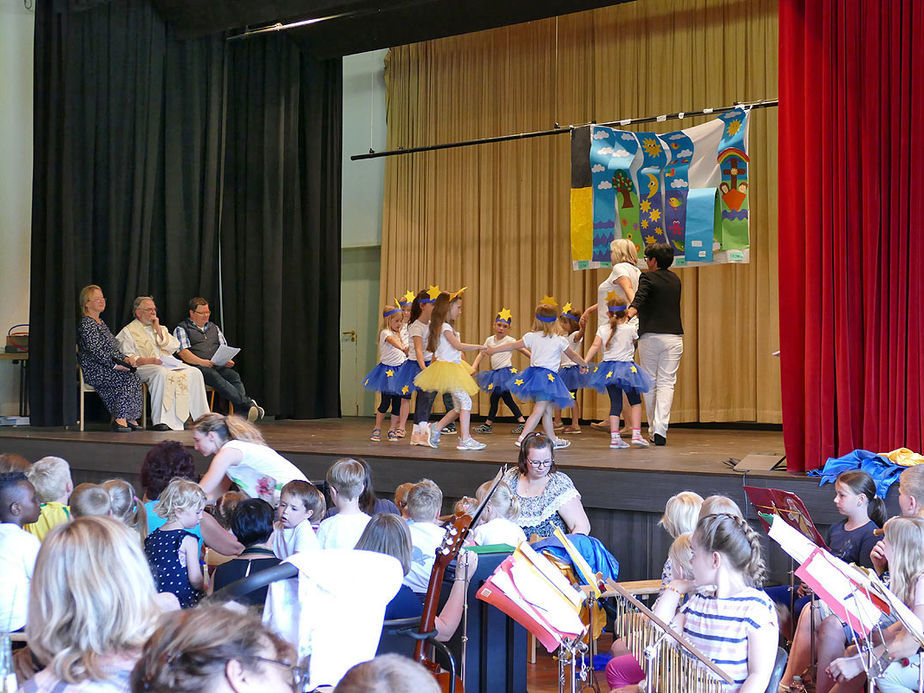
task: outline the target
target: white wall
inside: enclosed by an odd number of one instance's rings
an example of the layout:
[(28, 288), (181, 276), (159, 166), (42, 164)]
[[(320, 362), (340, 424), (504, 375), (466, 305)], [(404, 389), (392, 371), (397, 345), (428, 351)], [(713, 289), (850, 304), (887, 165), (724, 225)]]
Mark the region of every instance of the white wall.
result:
[[(345, 57), (343, 63), (342, 253), (341, 306), (341, 408), (344, 416), (360, 415), (367, 416), (374, 413), (374, 396), (361, 390), (360, 380), (377, 362), (378, 303), (382, 214), (384, 187), (384, 159), (350, 162), (350, 155), (368, 152), (370, 146), (377, 151), (384, 150), (386, 143), (384, 60), (387, 50), (381, 50)], [(344, 332), (356, 331), (355, 340)]]
[[(25, 9), (23, 0), (0, 0), (0, 113), (0, 224), (0, 347), (5, 346), (7, 330), (14, 324), (29, 322), (29, 285), (32, 163), (32, 110), (34, 13)], [(7, 361), (0, 361), (0, 415), (18, 414), (18, 367)]]

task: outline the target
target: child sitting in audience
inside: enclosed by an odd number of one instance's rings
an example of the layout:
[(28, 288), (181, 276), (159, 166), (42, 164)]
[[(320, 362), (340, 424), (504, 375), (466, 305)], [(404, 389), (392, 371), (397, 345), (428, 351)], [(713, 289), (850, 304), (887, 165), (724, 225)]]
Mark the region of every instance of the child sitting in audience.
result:
[(365, 470), (362, 464), (356, 460), (345, 458), (336, 461), (329, 469), (326, 476), (332, 502), (338, 510), (337, 514), (321, 522), (317, 535), (320, 548), (353, 549), (371, 517), (359, 508), (359, 497), (365, 485)]
[(158, 591), (171, 593), (176, 596), (182, 609), (194, 606), (199, 600), (204, 584), (204, 577), (199, 558), (199, 546), (197, 537), (188, 531), (199, 524), (208, 497), (197, 483), (175, 478), (160, 495), (155, 511), (158, 516), (166, 519), (166, 523), (145, 538), (144, 548)]
[(207, 510), (215, 519), (222, 528), (230, 531), (232, 521), (236, 508), (241, 501), (248, 499), (247, 495), (239, 491), (228, 491), (221, 495), (212, 506), (208, 506)]
[(697, 521), (709, 515), (720, 514), (728, 514), (738, 518), (744, 518), (743, 514), (735, 501), (728, 497), (723, 495), (712, 495), (703, 500), (699, 513)]
[(278, 512), (279, 522), (277, 523), (273, 544), (274, 553), (280, 559), (285, 559), (292, 555), (303, 551), (320, 549), (319, 541), (312, 527), (312, 522), (319, 523), (323, 519), (326, 507), (323, 495), (314, 485), (309, 482), (294, 479), (282, 487)]
[[(213, 577), (213, 590), (218, 590), (242, 578), (278, 565), (280, 561), (275, 555), (271, 545), (274, 511), (268, 503), (261, 499), (247, 499), (237, 504), (231, 523), (231, 530), (245, 548), (241, 554), (216, 568)], [(263, 588), (239, 597), (236, 602), (263, 607), (266, 598), (267, 588)]]
[[(673, 496), (666, 502), (664, 514), (658, 524), (663, 527), (674, 540), (683, 534), (694, 531), (704, 501), (700, 495), (691, 491), (683, 491)], [(669, 554), (663, 566), (661, 580), (661, 590), (662, 592), (674, 577), (671, 558)]]
[(26, 621), (30, 584), (40, 543), (34, 535), (22, 530), (25, 524), (35, 523), (39, 517), (40, 505), (35, 489), (22, 472), (0, 473), (0, 629), (8, 632), (22, 629)]
[(65, 460), (59, 457), (48, 456), (40, 459), (30, 468), (27, 476), (35, 489), (41, 503), (39, 518), (35, 523), (26, 525), (24, 529), (34, 535), (41, 541), (53, 527), (70, 521), (70, 510), (67, 504), (74, 487), (69, 466)]
[(70, 497), (70, 510), (73, 518), (92, 516), (112, 516), (112, 505), (108, 492), (101, 485), (89, 483), (82, 483), (75, 488)]
[[(467, 514), (471, 515), (475, 511), (478, 506), (478, 499), (468, 496), (464, 496), (455, 502), (453, 509), (453, 514), (458, 516), (460, 515)], [(410, 487), (414, 487), (412, 483)]]
[(403, 518), (407, 519), (407, 515), (406, 511), (407, 505), (406, 499), (411, 487), (412, 489), (415, 484), (408, 482), (399, 485), (396, 489), (394, 495), (394, 502), (400, 513)]
[(111, 512), (112, 517), (118, 520), (137, 533), (142, 544), (147, 535), (147, 524), (145, 507), (137, 497), (131, 484), (122, 479), (113, 479), (101, 483), (102, 488), (106, 490), (110, 498)]
[(437, 484), (428, 479), (423, 479), (412, 488), (407, 497), (410, 535), (412, 543), (411, 567), (403, 582), (416, 593), (426, 593), (435, 559), (435, 553), (443, 538), (445, 532), (438, 522), (442, 507), (443, 495)]
[(4, 474), (12, 472), (19, 472), (27, 474), (31, 468), (31, 464), (28, 459), (16, 453), (0, 453), (0, 474)]
[[(504, 544), (514, 547), (527, 540), (523, 529), (513, 521), (519, 517), (519, 502), (506, 483), (500, 482), (484, 509), (481, 516), (481, 521), (474, 529), (469, 536), (470, 543), (477, 546)], [(479, 504), (483, 501), (494, 485), (494, 481), (488, 481), (479, 486), (476, 493), (476, 497)]]

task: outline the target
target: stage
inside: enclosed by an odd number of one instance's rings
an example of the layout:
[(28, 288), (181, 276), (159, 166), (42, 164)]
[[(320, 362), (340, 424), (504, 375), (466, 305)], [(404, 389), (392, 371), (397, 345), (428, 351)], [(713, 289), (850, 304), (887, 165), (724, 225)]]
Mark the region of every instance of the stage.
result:
[[(839, 518), (834, 507), (832, 486), (819, 488), (818, 479), (779, 471), (740, 473), (727, 464), (751, 454), (783, 454), (783, 435), (779, 430), (751, 430), (740, 428), (672, 427), (667, 446), (643, 449), (609, 450), (608, 435), (585, 426), (581, 435), (569, 436), (573, 446), (556, 452), (558, 467), (569, 475), (580, 492), (592, 526), (592, 534), (603, 541), (620, 562), (622, 579), (643, 579), (658, 576), (671, 539), (657, 524), (667, 498), (682, 490), (693, 490), (705, 496), (717, 493), (732, 497), (745, 509), (744, 484), (793, 490), (802, 497), (822, 531)], [(329, 463), (340, 457), (362, 457), (372, 466), (377, 493), (389, 497), (398, 484), (429, 477), (443, 489), (447, 511), (456, 497), (473, 494), (480, 483), (493, 477), (501, 465), (516, 465), (517, 455), (510, 424), (498, 423), (493, 434), (475, 436), (488, 446), (477, 452), (456, 451), (456, 435), (444, 435), (439, 450), (409, 445), (408, 439), (397, 443), (369, 441), (373, 420), (365, 417), (302, 421), (270, 421), (260, 424), (267, 443), (296, 464), (311, 479), (323, 479)], [(17, 452), (32, 461), (46, 455), (58, 455), (70, 461), (75, 484), (120, 476), (137, 485), (139, 468), (149, 447), (163, 440), (178, 440), (192, 448), (192, 432), (141, 432), (121, 434), (102, 429), (84, 431), (25, 427), (0, 429), (0, 452)], [(775, 545), (768, 553), (773, 574), (780, 577), (789, 564)], [(207, 460), (194, 452), (200, 472), (207, 468)], [(892, 492), (889, 496), (890, 510), (898, 508)], [(749, 519), (757, 519), (752, 510), (747, 512)]]

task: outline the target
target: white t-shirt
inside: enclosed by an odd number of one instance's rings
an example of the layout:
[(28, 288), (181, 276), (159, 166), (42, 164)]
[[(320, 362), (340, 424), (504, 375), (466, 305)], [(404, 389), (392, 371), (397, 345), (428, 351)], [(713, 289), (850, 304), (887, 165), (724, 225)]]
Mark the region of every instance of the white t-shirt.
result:
[(428, 587), (431, 573), (435, 560), (436, 550), (439, 546), (445, 534), (445, 529), (433, 523), (408, 521), (412, 542), (411, 570), (404, 578), (404, 584), (408, 585), (414, 592), (425, 593)]
[(544, 368), (555, 371), (559, 368), (563, 352), (569, 345), (568, 339), (561, 335), (554, 335), (546, 336), (539, 332), (528, 332), (521, 338), (531, 353), (531, 366)]
[(440, 329), (440, 337), (435, 355), (436, 360), (454, 363), (461, 363), (462, 359), (462, 352), (451, 345), (446, 337), (446, 333), (450, 332), (458, 336), (451, 324), (444, 322)]
[(401, 340), (400, 334), (395, 333), (390, 330), (381, 330), (379, 337), (379, 342), (380, 362), (385, 365), (392, 366), (397, 366), (403, 364), (407, 357), (404, 352), (387, 341), (388, 337), (393, 337)]
[(506, 518), (498, 517), (478, 526), (473, 530), (470, 536), (474, 544), (480, 546), (500, 544), (505, 544), (515, 547), (521, 542), (526, 541), (525, 533), (520, 526)]
[(274, 554), (282, 561), (295, 553), (306, 551), (317, 550), (321, 548), (319, 541), (311, 525), (310, 520), (306, 518), (294, 528), (284, 528), (280, 523), (276, 523), (273, 544)]
[(229, 440), (221, 447), (237, 450), (242, 454), (242, 459), (239, 463), (228, 468), (227, 476), (240, 487), (241, 491), (253, 498), (260, 497), (260, 487), (266, 477), (270, 477), (275, 488), (273, 505), (278, 505), (279, 493), (282, 487), (291, 480), (307, 481), (305, 475), (287, 459), (268, 446), (241, 440)]
[[(583, 338), (580, 334), (580, 329), (568, 335), (567, 339), (569, 348), (580, 354), (579, 346), (583, 342)], [(559, 368), (564, 368), (576, 365), (578, 365), (563, 352)]]
[(611, 329), (608, 323), (598, 328), (596, 336), (602, 338), (601, 349), (603, 354), (602, 361), (634, 361), (635, 343), (638, 338), (637, 327), (629, 321), (618, 325), (615, 333), (608, 347), (606, 345), (611, 333)]
[(626, 261), (613, 266), (610, 275), (597, 288), (598, 327), (608, 323), (607, 299), (606, 295), (613, 290), (619, 298), (627, 298), (622, 288), (618, 285), (617, 280), (623, 276), (628, 278), (634, 291), (637, 291), (641, 270), (636, 266)]
[(354, 549), (370, 519), (369, 515), (361, 512), (357, 514), (345, 514), (339, 513), (321, 522), (317, 534), (317, 539), (322, 549)]
[[(508, 368), (512, 366), (512, 351), (506, 351), (493, 354), (490, 358), (490, 365), (492, 370), (503, 368)], [(500, 346), (518, 341), (508, 334), (503, 338), (498, 341), (494, 335), (489, 336), (484, 342), (485, 347), (491, 347)]]
[(428, 361), (432, 359), (432, 352), (428, 351), (427, 347), (429, 336), (429, 324), (424, 324), (419, 320), (415, 320), (408, 328), (407, 335), (408, 333), (409, 358), (416, 361), (416, 352), (413, 337), (421, 337), (421, 346), (423, 350), (423, 355), (424, 361)]
[(0, 629), (8, 632), (17, 630), (26, 625), (30, 585), (33, 574), (35, 562), (40, 546), (39, 539), (12, 523), (0, 523)]

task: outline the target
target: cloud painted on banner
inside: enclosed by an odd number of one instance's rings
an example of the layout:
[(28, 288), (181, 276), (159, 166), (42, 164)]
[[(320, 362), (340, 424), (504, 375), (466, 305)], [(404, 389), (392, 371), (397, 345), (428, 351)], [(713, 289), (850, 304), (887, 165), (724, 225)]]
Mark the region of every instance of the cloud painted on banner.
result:
[(623, 149), (618, 149), (620, 150), (616, 150), (613, 154), (614, 157), (626, 157), (630, 156), (629, 152)]
[(687, 181), (680, 179), (672, 181), (671, 186), (673, 188), (686, 188), (690, 186)]
[(683, 158), (692, 157), (693, 155), (693, 151), (689, 149), (685, 149), (679, 152), (675, 155), (679, 158)]
[(597, 149), (597, 153), (601, 155), (609, 155), (613, 154), (613, 150), (612, 147), (604, 147), (598, 150)]
[(594, 132), (593, 139), (599, 140), (604, 139), (608, 139), (610, 134), (605, 131), (598, 130)]
[(602, 172), (607, 169), (603, 165), (598, 163), (594, 165), (591, 169), (592, 172), (597, 173)]
[(634, 135), (630, 133), (624, 133), (621, 137), (621, 139), (629, 141), (636, 139)]
[(678, 133), (680, 132), (670, 135), (668, 139), (673, 140), (683, 139), (683, 138), (687, 136), (683, 133)]
[(612, 189), (613, 186), (611, 182), (607, 181), (603, 181), (599, 183), (597, 187), (602, 190), (608, 189)]

